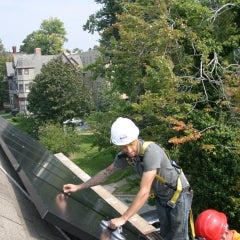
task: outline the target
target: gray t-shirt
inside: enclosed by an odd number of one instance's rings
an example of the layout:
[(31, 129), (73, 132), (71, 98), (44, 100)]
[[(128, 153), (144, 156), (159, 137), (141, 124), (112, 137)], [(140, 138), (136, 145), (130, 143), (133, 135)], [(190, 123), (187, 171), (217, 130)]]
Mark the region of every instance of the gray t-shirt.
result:
[[(123, 152), (118, 153), (114, 161), (114, 165), (118, 168), (124, 168), (128, 166), (130, 161), (132, 166), (136, 171), (141, 178), (143, 172), (151, 171), (152, 170), (157, 169), (157, 173), (167, 181), (171, 186), (176, 187), (178, 177), (181, 170), (173, 166), (171, 162), (164, 151), (160, 146), (155, 143), (150, 143), (147, 147), (145, 151), (144, 156), (137, 156), (130, 160)], [(159, 181), (160, 180), (155, 179), (152, 185), (152, 189), (155, 194), (162, 199), (170, 199), (174, 192), (174, 190)], [(189, 184), (184, 174), (181, 172), (180, 179), (181, 177), (182, 187), (184, 188), (190, 185)], [(144, 141), (139, 139), (140, 149), (142, 146)]]

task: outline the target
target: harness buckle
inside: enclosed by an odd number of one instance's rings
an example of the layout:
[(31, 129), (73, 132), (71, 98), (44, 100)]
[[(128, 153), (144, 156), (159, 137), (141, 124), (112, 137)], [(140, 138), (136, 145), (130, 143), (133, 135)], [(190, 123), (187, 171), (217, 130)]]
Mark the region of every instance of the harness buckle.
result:
[(153, 193), (152, 192), (149, 196), (149, 199), (155, 199), (156, 197), (157, 196)]

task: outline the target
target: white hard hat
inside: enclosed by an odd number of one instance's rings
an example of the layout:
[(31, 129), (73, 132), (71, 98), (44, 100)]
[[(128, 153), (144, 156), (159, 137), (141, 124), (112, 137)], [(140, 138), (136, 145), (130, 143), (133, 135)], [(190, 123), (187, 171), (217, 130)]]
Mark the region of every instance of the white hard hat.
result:
[(139, 133), (139, 129), (134, 123), (134, 122), (127, 118), (120, 117), (112, 124), (111, 131), (111, 142), (116, 145), (121, 146), (126, 145), (132, 142), (138, 138)]

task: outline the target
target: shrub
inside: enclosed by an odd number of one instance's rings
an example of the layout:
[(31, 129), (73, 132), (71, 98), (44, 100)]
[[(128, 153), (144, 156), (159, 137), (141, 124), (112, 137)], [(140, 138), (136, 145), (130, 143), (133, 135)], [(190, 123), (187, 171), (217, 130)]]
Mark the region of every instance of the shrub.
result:
[(60, 152), (68, 156), (72, 153), (73, 153), (79, 150), (80, 138), (76, 131), (69, 129), (66, 132), (60, 124), (56, 124), (48, 123), (43, 126), (42, 126), (40, 131), (39, 132), (39, 138), (42, 144), (47, 148), (53, 153), (58, 153)]

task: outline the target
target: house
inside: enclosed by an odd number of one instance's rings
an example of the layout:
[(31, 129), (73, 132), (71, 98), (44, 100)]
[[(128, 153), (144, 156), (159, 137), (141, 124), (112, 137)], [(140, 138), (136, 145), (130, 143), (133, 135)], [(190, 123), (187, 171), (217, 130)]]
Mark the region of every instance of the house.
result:
[[(78, 66), (81, 68), (85, 67), (95, 61), (96, 57), (100, 54), (95, 50), (89, 50), (88, 52), (71, 54), (68, 55), (64, 53), (56, 55), (41, 55), (41, 48), (36, 48), (33, 54), (27, 54), (16, 51), (16, 47), (13, 47), (12, 62), (6, 62), (7, 78), (9, 85), (9, 90), (10, 108), (13, 113), (16, 112), (27, 113), (27, 106), (28, 104), (27, 97), (30, 90), (30, 85), (34, 80), (37, 74), (39, 74), (43, 65), (48, 63), (51, 60), (57, 57), (62, 56), (65, 61), (74, 66)], [(88, 80), (92, 73), (88, 72), (83, 72), (83, 79), (85, 83), (90, 84)], [(96, 83), (92, 83), (92, 80), (90, 86), (94, 89), (93, 92), (96, 92), (97, 87), (95, 87)]]

